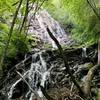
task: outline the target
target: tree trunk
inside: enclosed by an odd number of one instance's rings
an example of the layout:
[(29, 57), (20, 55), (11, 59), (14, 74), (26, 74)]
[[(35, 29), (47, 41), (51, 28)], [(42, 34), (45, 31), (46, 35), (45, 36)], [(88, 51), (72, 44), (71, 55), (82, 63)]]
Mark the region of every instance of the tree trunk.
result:
[(57, 46), (63, 60), (66, 68), (66, 71), (70, 76), (73, 82), (78, 89), (81, 95), (82, 95), (83, 97), (84, 93), (78, 82), (75, 78), (71, 71), (69, 66), (68, 61), (63, 51), (63, 49), (59, 42), (52, 33), (47, 26), (47, 30), (49, 35), (53, 41), (54, 41)]
[(6, 57), (7, 52), (9, 45), (12, 34), (14, 29), (14, 25), (15, 25), (18, 13), (22, 4), (22, 1), (24, 0), (20, 0), (18, 7), (16, 9), (12, 22), (8, 35), (8, 39), (6, 44), (5, 45), (4, 49), (3, 54), (0, 60), (0, 76), (2, 76), (4, 68), (3, 67), (4, 61)]

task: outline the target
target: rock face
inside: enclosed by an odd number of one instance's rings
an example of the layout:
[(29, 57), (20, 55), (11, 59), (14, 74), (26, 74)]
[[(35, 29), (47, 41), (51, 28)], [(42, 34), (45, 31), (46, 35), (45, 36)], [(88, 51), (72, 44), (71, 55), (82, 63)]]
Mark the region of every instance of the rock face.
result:
[[(9, 76), (7, 80), (6, 81), (6, 86), (4, 86), (4, 92), (6, 88), (6, 93), (8, 90), (8, 94), (9, 98), (14, 98), (23, 97), (28, 99), (26, 100), (32, 100), (28, 98), (31, 98), (35, 96), (31, 93), (31, 92), (26, 83), (17, 75), (14, 76), (13, 73), (15, 74), (16, 72), (16, 70), (20, 72), (30, 85), (35, 92), (37, 92), (38, 95), (44, 99), (42, 100), (46, 100), (43, 95), (40, 88), (40, 85), (44, 87), (48, 92), (49, 89), (50, 93), (51, 94), (56, 91), (52, 90), (55, 89), (59, 87), (61, 90), (61, 88), (65, 88), (70, 89), (72, 84), (71, 80), (68, 74), (66, 74), (66, 73), (62, 58), (61, 59), (60, 55), (57, 50), (52, 50), (54, 51), (48, 50), (47, 51), (43, 50), (44, 51), (35, 50), (32, 54), (28, 55), (29, 59), (29, 61), (26, 57), (23, 62), (22, 62), (15, 67), (18, 69), (13, 69), (13, 71), (11, 71)], [(91, 60), (84, 60), (87, 59), (87, 58), (83, 58), (82, 55), (82, 49), (71, 50), (67, 50), (67, 49), (63, 51), (68, 59), (68, 63), (72, 72), (75, 76), (78, 81), (82, 81), (82, 80), (87, 73), (87, 72), (89, 69), (90, 68), (86, 66), (88, 65), (90, 66), (92, 62), (91, 61)], [(92, 48), (88, 48), (86, 54), (87, 54), (88, 59), (93, 58), (92, 60), (96, 60), (95, 59), (94, 55), (97, 57), (94, 49)], [(25, 63), (25, 61), (28, 61), (30, 64)], [(84, 73), (84, 70), (86, 70), (86, 73)], [(12, 77), (12, 78), (10, 77), (11, 75)], [(93, 52), (90, 51), (92, 50)], [(20, 87), (23, 86), (22, 88)], [(74, 99), (77, 100), (79, 99)], [(31, 59), (30, 57), (31, 55)], [(59, 91), (58, 89), (57, 91)], [(56, 98), (55, 100), (57, 100)], [(59, 100), (61, 100), (60, 98)], [(81, 100), (80, 98), (79, 100)]]
[(34, 12), (30, 12), (29, 17), (30, 25), (28, 33), (33, 35), (39, 38), (39, 41), (40, 39), (43, 43), (43, 44), (47, 43), (52, 44), (52, 47), (56, 47), (54, 43), (49, 36), (47, 30), (47, 26), (50, 30), (58, 40), (61, 44), (68, 44), (69, 40), (69, 38), (67, 34), (65, 32), (63, 28), (61, 28), (60, 24), (50, 16), (48, 12), (45, 10), (38, 10), (40, 11), (36, 13), (35, 18), (32, 13)]

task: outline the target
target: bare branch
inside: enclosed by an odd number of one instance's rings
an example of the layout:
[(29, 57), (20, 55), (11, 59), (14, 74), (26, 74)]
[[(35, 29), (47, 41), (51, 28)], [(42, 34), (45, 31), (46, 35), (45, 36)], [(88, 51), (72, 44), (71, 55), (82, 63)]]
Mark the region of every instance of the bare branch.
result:
[(17, 73), (23, 80), (28, 86), (31, 91), (31, 92), (35, 94), (35, 96), (39, 98), (38, 94), (35, 90), (34, 91), (30, 85), (24, 78), (18, 71), (16, 71)]
[(64, 63), (66, 68), (66, 71), (70, 76), (73, 82), (78, 89), (81, 94), (84, 94), (82, 89), (78, 83), (75, 79), (75, 78), (71, 72), (71, 71), (67, 62), (68, 62), (68, 61), (65, 55), (64, 54), (63, 50), (60, 44), (56, 38), (54, 36), (49, 29), (48, 27), (47, 29), (48, 33), (52, 40), (54, 41), (58, 48), (62, 58), (63, 58)]

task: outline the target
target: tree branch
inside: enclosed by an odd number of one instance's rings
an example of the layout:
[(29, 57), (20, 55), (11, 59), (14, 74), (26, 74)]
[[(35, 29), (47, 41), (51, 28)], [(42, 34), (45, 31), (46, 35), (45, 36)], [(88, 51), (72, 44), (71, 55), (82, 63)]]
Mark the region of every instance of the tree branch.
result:
[(83, 90), (82, 89), (78, 83), (75, 79), (75, 78), (71, 72), (71, 71), (67, 62), (68, 62), (68, 61), (61, 46), (57, 39), (56, 39), (49, 29), (48, 27), (47, 29), (48, 33), (51, 38), (55, 43), (57, 46), (62, 57), (66, 68), (66, 71), (70, 76), (73, 82), (78, 89), (81, 94), (83, 94)]
[(21, 27), (19, 31), (19, 35), (20, 34), (23, 28), (23, 27), (28, 15), (28, 10), (29, 4), (29, 0), (26, 0), (26, 8), (25, 13)]
[(38, 93), (34, 90), (32, 88), (29, 84), (24, 78), (18, 71), (16, 71), (17, 73), (23, 80), (28, 86), (31, 91), (31, 92), (35, 94), (35, 96), (39, 98)]

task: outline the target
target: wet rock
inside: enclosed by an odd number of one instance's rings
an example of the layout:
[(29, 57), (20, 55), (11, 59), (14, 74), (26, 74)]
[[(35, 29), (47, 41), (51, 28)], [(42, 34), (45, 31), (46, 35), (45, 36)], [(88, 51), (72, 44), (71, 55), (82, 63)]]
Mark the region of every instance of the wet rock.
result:
[[(30, 26), (28, 32), (28, 33), (33, 35), (37, 37), (41, 42), (42, 46), (46, 44), (51, 44), (51, 48), (52, 46), (55, 50), (57, 47), (50, 37), (49, 36), (47, 30), (47, 26), (50, 30), (56, 37), (60, 43), (64, 45), (67, 44), (71, 44), (71, 42), (72, 44), (71, 39), (68, 35), (69, 34), (66, 34), (64, 30), (56, 20), (52, 18), (48, 12), (46, 10), (42, 9), (40, 10), (36, 13), (35, 18), (34, 17), (31, 11), (29, 14), (28, 19), (29, 21), (30, 19), (31, 24), (30, 22)], [(36, 46), (39, 47), (38, 45)], [(37, 43), (39, 44), (41, 43)]]
[[(29, 71), (30, 74), (25, 75), (31, 80), (28, 81), (33, 89), (36, 89), (38, 91), (39, 87), (40, 89), (39, 85), (42, 83), (45, 89), (48, 90), (55, 87), (65, 87), (63, 86), (70, 87), (71, 85), (71, 80), (68, 74), (66, 73), (64, 64), (62, 59), (58, 51), (59, 50), (48, 51), (50, 50), (41, 50), (43, 51), (38, 51), (35, 53), (31, 53), (32, 59), (30, 61), (31, 64), (29, 66), (25, 66), (23, 67), (24, 71), (20, 73), (23, 74), (28, 71)], [(94, 65), (90, 62), (87, 62), (83, 61), (82, 56), (82, 52), (81, 47), (80, 49), (70, 50), (68, 49), (64, 50), (64, 52), (68, 61), (68, 63), (70, 67), (71, 71), (78, 81), (84, 77), (87, 74), (88, 70)], [(22, 82), (20, 84), (18, 83), (15, 88), (13, 92), (13, 98), (17, 98), (25, 94), (26, 90), (22, 89), (24, 90), (21, 89), (23, 85)], [(98, 81), (99, 77), (95, 78), (95, 83), (97, 80), (97, 84), (99, 80)], [(92, 58), (95, 53), (96, 52), (93, 52), (94, 54), (91, 54), (91, 58)], [(89, 55), (90, 53), (88, 50), (87, 55)], [(46, 76), (46, 72), (48, 72), (48, 75)], [(12, 76), (13, 80), (15, 76), (12, 75), (13, 77)], [(10, 87), (13, 84), (9, 84)], [(99, 74), (99, 70), (97, 75), (98, 76)], [(98, 84), (97, 86), (99, 87), (100, 85)], [(16, 82), (16, 78), (14, 81)], [(44, 77), (45, 75), (46, 77)], [(42, 79), (43, 81), (41, 81)], [(18, 80), (18, 77), (17, 78)], [(11, 78), (10, 79), (11, 81)]]

